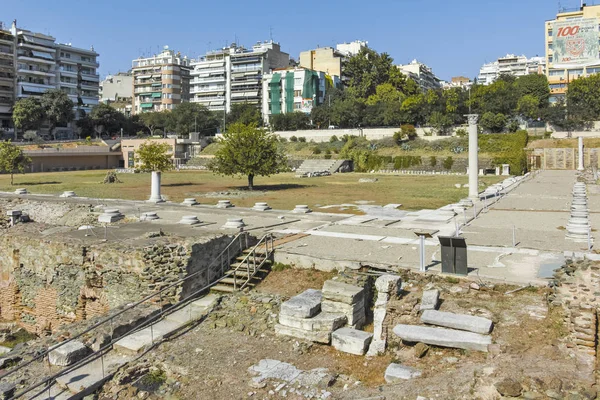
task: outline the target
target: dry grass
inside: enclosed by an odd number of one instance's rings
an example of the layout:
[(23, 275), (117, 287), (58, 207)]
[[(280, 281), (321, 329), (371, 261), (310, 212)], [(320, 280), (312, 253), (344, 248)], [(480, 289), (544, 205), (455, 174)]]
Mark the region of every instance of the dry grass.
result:
[(275, 270), (270, 272), (266, 279), (257, 286), (257, 291), (267, 294), (278, 295), (288, 298), (296, 295), (308, 289), (321, 288), (325, 281), (332, 279), (337, 274), (334, 272), (325, 272), (309, 269), (288, 269), (284, 270)]
[[(571, 139), (542, 139), (530, 141), (527, 147), (530, 148), (577, 148), (578, 144), (578, 138), (573, 138)], [(584, 138), (584, 146), (590, 148), (596, 148), (600, 147), (600, 138)]]
[[(224, 177), (201, 171), (175, 171), (162, 174), (162, 194), (171, 201), (179, 202), (188, 197), (196, 197), (201, 204), (216, 204), (218, 197), (225, 199), (230, 198), (235, 205), (246, 207), (253, 206), (255, 202), (266, 201), (275, 209), (290, 209), (299, 204), (306, 204), (316, 210), (323, 205), (337, 205), (359, 201), (369, 201), (373, 204), (385, 205), (391, 203), (400, 203), (406, 209), (438, 208), (466, 197), (468, 193), (468, 188), (454, 188), (455, 183), (465, 184), (468, 180), (467, 176), (400, 176), (352, 173), (316, 178), (297, 178), (291, 173), (280, 174), (269, 177), (255, 177), (256, 186), (254, 192), (246, 191), (246, 178)], [(66, 190), (73, 190), (80, 196), (96, 198), (118, 198), (134, 200), (146, 200), (150, 193), (150, 174), (118, 174), (122, 184), (101, 184), (107, 171), (74, 171), (70, 172), (36, 173), (15, 176), (15, 186), (10, 186), (10, 175), (0, 175), (0, 190), (13, 192), (16, 187), (27, 188), (31, 194), (59, 194)], [(501, 177), (481, 177), (481, 181), (488, 185), (499, 181)], [(379, 182), (371, 183), (359, 183), (359, 179), (364, 177), (377, 178)], [(344, 211), (351, 213), (361, 213), (353, 208)], [(229, 192), (216, 196), (214, 192)], [(204, 197), (208, 193), (213, 193), (212, 197)], [(337, 209), (327, 209), (329, 213)]]

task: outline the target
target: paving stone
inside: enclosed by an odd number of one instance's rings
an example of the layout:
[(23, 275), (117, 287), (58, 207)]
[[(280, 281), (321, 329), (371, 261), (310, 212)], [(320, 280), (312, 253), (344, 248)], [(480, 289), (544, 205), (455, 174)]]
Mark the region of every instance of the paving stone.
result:
[(423, 323), (461, 330), (484, 334), (488, 334), (492, 331), (493, 322), (486, 318), (468, 315), (437, 311), (435, 310), (425, 310), (421, 316), (421, 320)]
[(422, 297), (421, 301), (420, 310), (437, 310), (439, 303), (439, 298), (440, 292), (436, 289), (424, 291)]
[(331, 342), (331, 332), (325, 331), (308, 331), (279, 324), (275, 324), (275, 332), (277, 335), (281, 335), (294, 337), (302, 340), (306, 340), (319, 343), (328, 344)]
[(386, 369), (384, 377), (387, 383), (391, 383), (399, 381), (412, 379), (421, 376), (421, 371), (411, 367), (406, 366), (399, 364), (391, 363)]
[(281, 308), (280, 312), (285, 315), (302, 318), (309, 318), (315, 316), (321, 309), (321, 303), (322, 295), (321, 291), (313, 289), (309, 289), (302, 293), (281, 304)]
[(362, 331), (350, 328), (342, 328), (332, 332), (332, 346), (339, 351), (357, 355), (364, 355), (373, 337), (372, 333)]
[(74, 340), (62, 345), (57, 345), (61, 347), (57, 347), (49, 353), (49, 361), (51, 365), (62, 366), (67, 366), (72, 364), (84, 358), (90, 351), (84, 344), (78, 341)]
[(347, 318), (345, 314), (338, 314), (322, 312), (311, 318), (300, 318), (282, 314), (279, 315), (279, 323), (286, 326), (311, 331), (327, 331), (331, 332), (343, 326), (347, 322)]
[(360, 287), (333, 280), (328, 280), (323, 284), (322, 295), (323, 299), (350, 304), (355, 304), (364, 300), (364, 289)]
[(470, 350), (476, 350), (486, 352), (488, 351), (488, 347), (491, 343), (491, 337), (475, 333), (450, 329), (398, 324), (392, 331), (403, 340), (409, 342), (421, 342), (426, 344), (444, 347), (458, 348)]

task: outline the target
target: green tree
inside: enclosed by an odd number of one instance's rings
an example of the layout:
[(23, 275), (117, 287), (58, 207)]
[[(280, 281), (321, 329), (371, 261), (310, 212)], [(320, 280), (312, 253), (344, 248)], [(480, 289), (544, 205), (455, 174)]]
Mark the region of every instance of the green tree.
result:
[(453, 119), (447, 115), (442, 113), (438, 111), (434, 111), (429, 117), (428, 124), (435, 129), (438, 134), (442, 135), (446, 134), (453, 124)]
[(63, 91), (59, 89), (55, 89), (44, 92), (40, 100), (42, 109), (44, 110), (44, 116), (50, 126), (50, 131), (55, 137), (54, 128), (58, 126), (65, 126), (74, 119), (73, 109), (74, 105), (73, 101), (69, 99), (68, 95)]
[(221, 141), (221, 145), (210, 165), (210, 169), (214, 172), (225, 176), (239, 175), (246, 176), (248, 181), (248, 189), (254, 190), (254, 176), (269, 176), (287, 170), (286, 155), (279, 149), (277, 137), (254, 125), (246, 125), (237, 123), (229, 126)]
[(26, 167), (31, 164), (31, 159), (23, 153), (21, 149), (13, 144), (9, 141), (5, 142), (0, 142), (0, 172), (5, 173), (9, 173), (11, 178), (10, 183), (12, 186), (14, 183), (13, 176), (15, 172), (23, 173)]
[(301, 130), (308, 129), (310, 125), (310, 116), (302, 112), (292, 112), (294, 113), (289, 113), (272, 115), (270, 121), (271, 128), (275, 131), (286, 131)]
[(90, 115), (94, 129), (98, 136), (106, 133), (110, 134), (115, 133), (121, 129), (125, 122), (125, 116), (114, 108), (106, 104), (101, 103), (94, 107), (91, 112)]
[(507, 117), (501, 113), (494, 114), (494, 113), (488, 111), (482, 115), (480, 119), (479, 124), (484, 130), (487, 130), (493, 133), (499, 133), (503, 131), (508, 121)]
[(20, 99), (14, 104), (12, 117), (15, 128), (25, 131), (28, 130), (37, 130), (40, 126), (44, 118), (44, 112), (39, 100), (33, 97), (27, 97), (29, 98)]
[(142, 125), (149, 130), (149, 135), (153, 135), (154, 131), (159, 128), (164, 129), (167, 125), (169, 117), (169, 111), (163, 111), (159, 112), (145, 112), (138, 115), (139, 120)]
[(427, 117), (426, 108), (426, 102), (424, 94), (417, 94), (412, 96), (407, 97), (402, 103), (401, 108), (405, 116), (405, 122), (415, 125), (419, 125), (424, 123)]
[(140, 171), (147, 172), (164, 172), (172, 169), (173, 167), (172, 158), (169, 152), (173, 151), (170, 145), (166, 143), (162, 143), (148, 140), (140, 146), (135, 155), (136, 159), (136, 166)]
[(539, 104), (539, 100), (534, 95), (530, 94), (526, 94), (519, 99), (517, 105), (517, 112), (521, 115), (527, 118), (532, 119), (538, 118), (540, 113)]
[(542, 74), (529, 74), (517, 78), (514, 83), (515, 90), (519, 98), (528, 95), (532, 96), (537, 100), (539, 109), (543, 109), (547, 107), (549, 103), (550, 91), (548, 81), (546, 76)]
[(590, 121), (600, 118), (600, 74), (594, 74), (589, 76), (573, 80), (569, 84), (567, 96), (568, 102), (566, 105), (569, 116), (571, 118)]
[(230, 112), (226, 116), (226, 120), (227, 126), (231, 124), (240, 123), (246, 125), (251, 125), (262, 126), (263, 122), (260, 110), (258, 106), (254, 104), (244, 103), (238, 103), (233, 105), (232, 103)]
[(219, 123), (214, 114), (209, 111), (205, 106), (195, 103), (186, 102), (178, 105), (168, 114), (167, 123), (167, 129), (181, 137), (186, 136), (191, 132), (198, 132), (203, 136), (215, 133)]

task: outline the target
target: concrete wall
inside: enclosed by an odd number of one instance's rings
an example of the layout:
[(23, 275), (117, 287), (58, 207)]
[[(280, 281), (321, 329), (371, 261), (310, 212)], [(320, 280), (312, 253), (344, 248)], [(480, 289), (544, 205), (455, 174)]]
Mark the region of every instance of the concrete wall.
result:
[[(399, 126), (394, 128), (375, 128), (353, 129), (332, 129), (310, 130), (286, 131), (276, 131), (274, 133), (284, 138), (288, 139), (293, 136), (300, 137), (305, 137), (307, 141), (322, 142), (328, 142), (333, 135), (337, 136), (339, 139), (345, 135), (363, 136), (370, 140), (376, 140), (393, 137), (394, 133), (400, 130)], [(453, 135), (443, 136), (436, 136), (432, 128), (416, 128), (417, 134), (421, 139), (432, 141), (446, 138)], [(433, 136), (424, 136), (430, 132)], [(460, 129), (458, 126), (455, 130)]]
[(42, 172), (81, 169), (109, 169), (118, 168), (121, 157), (121, 153), (117, 153), (110, 155), (99, 155), (93, 154), (85, 155), (67, 154), (45, 155), (29, 155), (32, 161), (32, 163), (27, 172)]

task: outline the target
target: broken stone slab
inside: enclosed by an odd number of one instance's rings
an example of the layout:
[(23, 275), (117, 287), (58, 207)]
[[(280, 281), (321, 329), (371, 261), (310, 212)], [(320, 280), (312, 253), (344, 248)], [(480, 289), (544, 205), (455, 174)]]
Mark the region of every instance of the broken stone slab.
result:
[(192, 206), (197, 205), (198, 203), (196, 199), (197, 198), (185, 198), (183, 202), (182, 203), (183, 205)]
[(339, 302), (328, 300), (323, 300), (321, 303), (321, 311), (328, 313), (341, 313), (346, 315), (348, 320), (348, 325), (355, 325), (359, 323), (364, 322), (365, 317), (365, 313), (364, 300), (357, 303), (351, 305)]
[(289, 316), (301, 318), (311, 318), (321, 311), (321, 306), (322, 292), (314, 289), (308, 289), (300, 294), (282, 303), (281, 306), (280, 313)]
[(84, 358), (90, 351), (84, 344), (78, 341), (74, 340), (64, 344), (60, 344), (54, 347), (54, 349), (50, 351), (49, 356), (49, 361), (51, 365), (62, 366), (67, 366), (72, 364)]
[(422, 296), (420, 308), (421, 311), (426, 310), (436, 310), (438, 307), (440, 291), (436, 289), (430, 290), (424, 291)]
[(74, 191), (65, 191), (59, 196), (65, 198), (73, 197), (77, 197)]
[(308, 205), (296, 205), (294, 209), (291, 211), (294, 213), (309, 213), (313, 211), (310, 209), (309, 209)]
[(389, 383), (397, 382), (403, 380), (409, 380), (421, 376), (421, 371), (411, 367), (406, 366), (399, 364), (391, 363), (386, 369), (384, 377), (386, 382)]
[(12, 350), (13, 349), (5, 346), (0, 346), (0, 356), (11, 352)]
[(322, 293), (323, 299), (349, 304), (353, 304), (364, 301), (364, 289), (360, 287), (333, 280), (328, 280), (323, 284)]
[(310, 341), (319, 343), (328, 344), (331, 342), (331, 332), (327, 331), (309, 331), (279, 324), (275, 324), (275, 332), (277, 335), (281, 335), (294, 337), (298, 339)]
[(392, 331), (404, 341), (417, 343), (417, 342), (444, 347), (457, 348), (487, 352), (488, 347), (491, 343), (491, 337), (475, 333), (450, 329), (399, 324)]
[(332, 346), (339, 351), (357, 355), (364, 355), (373, 337), (372, 333), (362, 331), (346, 327), (347, 328), (342, 328), (335, 331), (331, 334)]
[(399, 276), (391, 275), (387, 274), (383, 275), (376, 279), (375, 286), (378, 292), (383, 293), (387, 293), (393, 295), (397, 293), (400, 286), (401, 280)]
[(322, 312), (311, 318), (300, 318), (283, 314), (279, 315), (279, 324), (295, 328), (310, 331), (327, 331), (331, 332), (343, 326), (347, 321), (346, 315), (342, 314), (335, 314)]
[(227, 229), (238, 229), (242, 228), (246, 225), (243, 220), (242, 218), (228, 218), (226, 222), (222, 227), (222, 228)]
[(110, 223), (115, 222), (124, 218), (123, 213), (122, 215), (118, 209), (105, 209), (103, 213), (98, 218), (98, 222), (105, 223)]
[(231, 200), (219, 200), (216, 206), (218, 208), (229, 208), (233, 207), (233, 206), (230, 201)]
[(434, 325), (482, 334), (488, 334), (492, 331), (493, 322), (486, 318), (475, 316), (430, 310), (425, 310), (421, 316), (421, 321), (426, 324)]
[(0, 400), (9, 399), (13, 398), (15, 390), (16, 385), (13, 383), (6, 382), (2, 382), (1, 384), (0, 382)]

